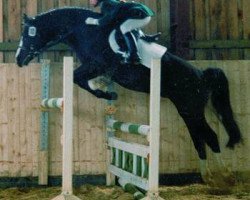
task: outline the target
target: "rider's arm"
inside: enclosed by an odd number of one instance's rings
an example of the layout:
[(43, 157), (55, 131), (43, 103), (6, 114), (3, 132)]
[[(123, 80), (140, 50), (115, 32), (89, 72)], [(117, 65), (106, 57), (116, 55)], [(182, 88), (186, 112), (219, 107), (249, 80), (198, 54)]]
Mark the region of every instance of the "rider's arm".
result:
[(120, 9), (120, 3), (116, 2), (112, 1), (114, 2), (104, 1), (106, 2), (102, 2), (101, 8), (101, 12), (103, 15), (100, 19), (88, 18), (87, 18), (85, 22), (86, 24), (95, 25), (103, 26), (110, 25), (114, 23), (116, 23), (117, 16)]

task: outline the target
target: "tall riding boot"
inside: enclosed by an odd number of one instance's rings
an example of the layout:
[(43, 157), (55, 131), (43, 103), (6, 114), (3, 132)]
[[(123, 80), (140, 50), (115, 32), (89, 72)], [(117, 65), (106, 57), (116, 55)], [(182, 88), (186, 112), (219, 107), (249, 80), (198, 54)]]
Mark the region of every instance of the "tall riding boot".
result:
[(133, 34), (130, 32), (125, 33), (127, 34), (123, 34), (128, 50), (129, 57), (125, 58), (124, 63), (129, 64), (140, 64), (141, 59), (138, 53), (137, 43), (135, 38)]

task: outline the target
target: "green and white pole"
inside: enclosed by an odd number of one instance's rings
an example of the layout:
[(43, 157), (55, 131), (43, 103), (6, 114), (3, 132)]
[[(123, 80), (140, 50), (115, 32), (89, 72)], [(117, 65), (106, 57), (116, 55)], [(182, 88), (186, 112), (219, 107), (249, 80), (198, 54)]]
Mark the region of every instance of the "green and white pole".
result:
[(62, 109), (63, 105), (63, 98), (47, 98), (43, 99), (41, 103), (41, 107), (45, 109), (48, 108), (58, 108)]
[(145, 193), (144, 195), (139, 189), (138, 191), (137, 187), (127, 181), (125, 180), (127, 179), (119, 178), (118, 181), (121, 186), (125, 192), (127, 192), (133, 195), (134, 199), (137, 200), (143, 199), (145, 197)]
[(142, 135), (146, 136), (148, 135), (150, 131), (150, 127), (147, 125), (143, 125), (131, 123), (121, 122), (123, 121), (118, 121), (113, 119), (109, 119), (107, 122), (107, 126), (110, 128), (124, 132), (138, 135)]

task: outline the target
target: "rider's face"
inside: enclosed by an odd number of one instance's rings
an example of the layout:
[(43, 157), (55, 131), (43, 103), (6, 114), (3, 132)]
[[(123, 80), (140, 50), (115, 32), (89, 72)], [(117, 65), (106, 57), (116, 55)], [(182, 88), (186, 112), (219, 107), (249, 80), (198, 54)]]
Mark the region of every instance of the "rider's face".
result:
[(96, 6), (98, 2), (98, 0), (91, 0), (89, 1), (91, 6)]

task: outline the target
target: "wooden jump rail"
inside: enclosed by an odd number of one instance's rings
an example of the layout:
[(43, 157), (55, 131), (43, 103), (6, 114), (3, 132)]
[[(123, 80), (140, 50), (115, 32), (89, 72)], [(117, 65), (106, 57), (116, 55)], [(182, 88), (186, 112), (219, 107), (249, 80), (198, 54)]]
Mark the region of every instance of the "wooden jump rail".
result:
[[(62, 109), (63, 113), (63, 123), (62, 146), (62, 150), (63, 154), (62, 159), (62, 193), (58, 196), (52, 199), (55, 200), (65, 200), (63, 199), (72, 200), (79, 200), (79, 198), (73, 195), (72, 182), (72, 167), (73, 135), (73, 57), (64, 57), (63, 64), (63, 98), (48, 98), (49, 92), (49, 66), (47, 61), (42, 68), (42, 80), (47, 82), (42, 83), (42, 97), (41, 108), (44, 109), (51, 108), (49, 109), (58, 108)], [(48, 112), (42, 112), (41, 121), (40, 151), (40, 155), (48, 155), (48, 144), (45, 143), (48, 142)], [(42, 161), (40, 158), (39, 180), (39, 184), (46, 185), (48, 180), (47, 181), (48, 173), (48, 163), (42, 165)], [(45, 169), (40, 169), (43, 165)], [(44, 160), (48, 161), (48, 157)], [(43, 147), (46, 146), (46, 148)]]
[[(150, 92), (150, 125), (144, 125), (122, 122), (114, 119), (114, 113), (108, 113), (106, 117), (107, 137), (107, 144), (108, 148), (107, 157), (107, 185), (114, 185), (115, 176), (119, 177), (119, 183), (124, 189), (134, 193), (134, 197), (137, 199), (153, 200), (158, 200), (162, 199), (159, 195), (159, 190), (158, 192), (159, 184), (159, 147), (160, 125), (160, 90), (161, 64), (160, 59), (151, 59)], [(135, 143), (127, 142), (115, 137), (115, 131), (121, 131), (133, 134), (147, 136), (150, 145), (144, 145)], [(140, 191), (135, 188), (138, 187), (147, 191), (146, 198)], [(112, 106), (114, 101), (108, 101), (108, 106)]]

